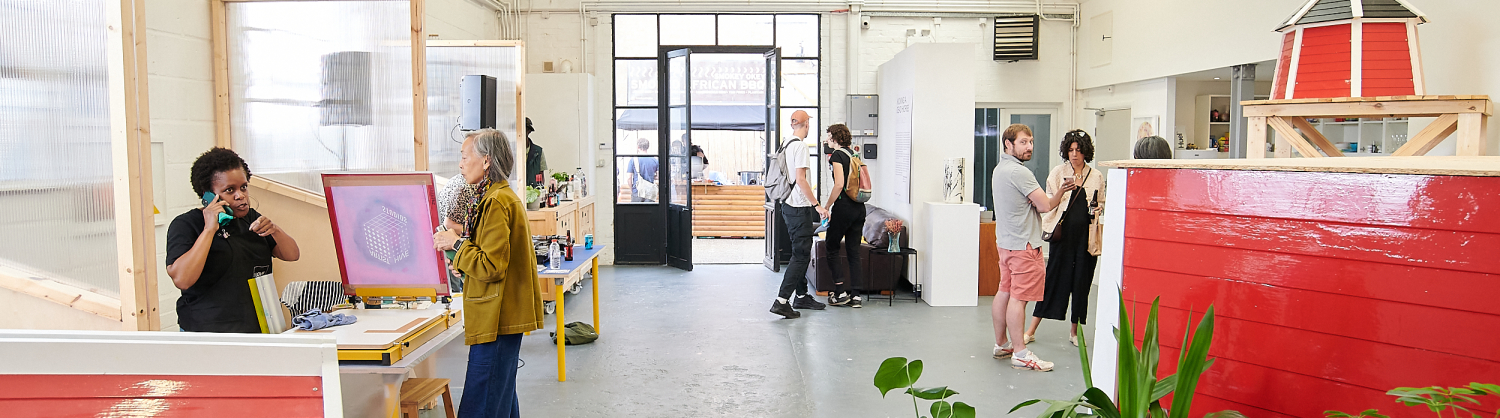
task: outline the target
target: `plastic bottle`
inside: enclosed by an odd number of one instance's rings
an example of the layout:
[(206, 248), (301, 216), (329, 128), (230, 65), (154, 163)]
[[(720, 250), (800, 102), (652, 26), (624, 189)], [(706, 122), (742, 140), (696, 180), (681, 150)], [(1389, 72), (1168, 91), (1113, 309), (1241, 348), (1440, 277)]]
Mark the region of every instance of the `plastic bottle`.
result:
[(580, 199), (588, 195), (588, 187), (587, 189), (588, 182), (585, 174), (581, 167), (576, 169), (573, 180), (574, 186), (573, 186), (576, 190), (575, 199)]
[(548, 255), (549, 261), (549, 269), (557, 269), (561, 268), (562, 256), (560, 253), (560, 249), (559, 244), (556, 238), (552, 238), (550, 243)]

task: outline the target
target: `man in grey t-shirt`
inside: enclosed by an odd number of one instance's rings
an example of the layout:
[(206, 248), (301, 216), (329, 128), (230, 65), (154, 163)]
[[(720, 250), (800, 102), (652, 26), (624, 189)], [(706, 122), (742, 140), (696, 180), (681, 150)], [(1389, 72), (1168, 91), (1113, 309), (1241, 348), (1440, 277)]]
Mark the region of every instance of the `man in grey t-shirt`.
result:
[(992, 175), (992, 190), (996, 224), (996, 237), (999, 254), (1000, 281), (998, 291), (992, 302), (992, 318), (996, 343), (992, 356), (997, 359), (1010, 359), (1013, 368), (1025, 370), (1051, 371), (1053, 363), (1042, 360), (1028, 350), (1023, 336), (1026, 301), (1042, 301), (1045, 284), (1045, 266), (1040, 247), (1043, 241), (1040, 213), (1047, 212), (1060, 204), (1063, 193), (1076, 188), (1075, 182), (1065, 182), (1058, 193), (1049, 197), (1038, 183), (1030, 170), (1021, 163), (1031, 160), (1033, 152), (1032, 131), (1026, 125), (1014, 124), (1006, 128), (1001, 137), (1004, 152)]

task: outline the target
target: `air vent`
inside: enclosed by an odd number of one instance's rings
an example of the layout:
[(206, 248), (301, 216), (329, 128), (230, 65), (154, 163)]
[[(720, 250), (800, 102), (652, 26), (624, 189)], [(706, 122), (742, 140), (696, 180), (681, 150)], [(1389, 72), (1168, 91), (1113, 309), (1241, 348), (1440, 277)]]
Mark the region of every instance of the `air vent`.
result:
[(994, 45), (994, 61), (1003, 61), (1036, 60), (1038, 56), (1039, 22), (1039, 15), (1017, 15), (996, 17), (994, 21), (995, 40)]

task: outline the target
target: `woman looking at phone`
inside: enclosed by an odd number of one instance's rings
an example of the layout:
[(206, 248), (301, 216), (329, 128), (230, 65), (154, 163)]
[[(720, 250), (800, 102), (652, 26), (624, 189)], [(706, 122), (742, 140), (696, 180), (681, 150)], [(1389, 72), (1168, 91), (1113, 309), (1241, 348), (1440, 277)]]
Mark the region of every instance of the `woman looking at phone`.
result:
[[(167, 272), (182, 295), (177, 302), (178, 323), (184, 331), (241, 333), (260, 333), (260, 327), (247, 280), (271, 273), (272, 257), (286, 261), (297, 261), (301, 256), (295, 240), (272, 221), (250, 207), (248, 183), (251, 173), (246, 162), (231, 150), (216, 147), (199, 156), (190, 169), (190, 178), (195, 195), (199, 195), (206, 206), (202, 209), (192, 209), (176, 217), (170, 224), (167, 235)], [(229, 214), (233, 218), (221, 218), (220, 214)]]
[[(1042, 216), (1044, 239), (1050, 243), (1050, 255), (1047, 261), (1043, 299), (1037, 302), (1029, 329), (1023, 336), (1028, 343), (1034, 341), (1036, 330), (1042, 319), (1064, 320), (1069, 312), (1069, 300), (1071, 296), (1071, 319), (1070, 340), (1076, 347), (1078, 326), (1086, 321), (1089, 294), (1097, 258), (1088, 251), (1088, 229), (1095, 214), (1095, 205), (1101, 202), (1104, 174), (1088, 164), (1094, 157), (1094, 148), (1090, 137), (1084, 130), (1073, 130), (1064, 135), (1059, 151), (1066, 162), (1053, 168), (1048, 176), (1047, 189), (1048, 194), (1063, 193), (1062, 203)], [(1068, 182), (1077, 187), (1069, 191), (1061, 191)]]

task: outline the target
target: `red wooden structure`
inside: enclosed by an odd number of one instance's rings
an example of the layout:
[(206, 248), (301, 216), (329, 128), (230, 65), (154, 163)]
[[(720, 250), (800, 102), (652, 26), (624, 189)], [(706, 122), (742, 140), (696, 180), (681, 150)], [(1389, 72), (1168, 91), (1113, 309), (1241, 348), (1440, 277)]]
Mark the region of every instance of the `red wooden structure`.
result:
[[(1359, 159), (1231, 160), (1133, 160), (1112, 171), (1098, 322), (1102, 325), (1112, 280), (1121, 280), (1126, 309), (1144, 316), (1154, 298), (1161, 297), (1161, 377), (1174, 372), (1190, 311), (1195, 322), (1212, 303), (1218, 316), (1210, 356), (1218, 359), (1203, 376), (1192, 416), (1232, 408), (1253, 417), (1318, 417), (1326, 410), (1357, 412), (1373, 407), (1392, 417), (1429, 416), (1428, 409), (1400, 406), (1385, 392), (1396, 387), (1449, 386), (1500, 382), (1500, 307), (1494, 301), (1500, 286), (1500, 192), (1500, 157), (1376, 157)], [(1499, 404), (1492, 398), (1476, 408), (1491, 417)], [(1093, 343), (1096, 350), (1112, 342)]]
[(1271, 96), (1271, 100), (1317, 98), (1425, 95), (1416, 25), (1427, 22), (1426, 16), (1403, 0), (1310, 0), (1276, 30), (1284, 34)]

